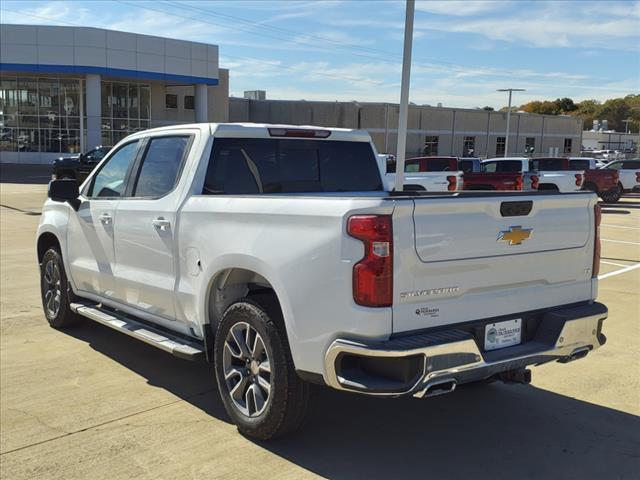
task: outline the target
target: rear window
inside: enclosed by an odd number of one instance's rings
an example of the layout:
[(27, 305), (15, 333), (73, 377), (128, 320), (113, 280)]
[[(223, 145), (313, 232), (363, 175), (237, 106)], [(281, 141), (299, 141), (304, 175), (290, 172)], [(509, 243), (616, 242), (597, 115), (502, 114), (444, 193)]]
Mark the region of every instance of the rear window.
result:
[(504, 161), (487, 162), (483, 163), (482, 167), (484, 172), (520, 172), (522, 169), (522, 162), (517, 160), (502, 160)]
[(266, 139), (220, 138), (215, 139), (202, 194), (255, 194), (323, 192), (382, 191), (383, 187), (375, 156), (369, 143), (355, 142), (281, 139)]
[[(405, 172), (433, 172), (452, 171), (452, 164), (455, 163), (455, 159), (445, 158), (422, 158), (420, 159), (410, 159), (405, 161)], [(454, 167), (453, 170), (457, 170)]]
[(555, 171), (566, 170), (567, 160), (563, 158), (549, 158), (547, 159), (535, 159), (531, 161), (532, 167), (533, 170), (542, 171)]
[(578, 170), (589, 170), (590, 166), (590, 161), (588, 160), (571, 160), (569, 161), (571, 169)]
[(474, 162), (471, 160), (462, 160), (458, 162), (458, 168), (465, 173), (472, 173), (473, 171)]

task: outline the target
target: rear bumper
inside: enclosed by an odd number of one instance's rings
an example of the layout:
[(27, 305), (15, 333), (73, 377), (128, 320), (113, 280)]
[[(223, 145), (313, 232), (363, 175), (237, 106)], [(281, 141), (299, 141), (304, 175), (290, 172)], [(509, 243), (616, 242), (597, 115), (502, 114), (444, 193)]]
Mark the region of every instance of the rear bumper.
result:
[[(382, 342), (365, 342), (346, 339), (336, 339), (329, 347), (325, 356), (325, 382), (333, 388), (378, 396), (394, 396), (411, 395), (421, 397), (434, 386), (440, 384), (456, 385), (485, 379), (502, 372), (554, 361), (566, 362), (581, 358), (605, 343), (606, 338), (602, 333), (602, 323), (607, 317), (607, 308), (599, 302), (575, 307), (556, 309), (542, 313), (529, 340), (519, 345), (491, 351), (483, 351), (475, 337), (468, 329), (451, 329), (400, 337)], [(473, 323), (474, 327), (482, 329), (484, 324), (493, 323), (493, 319)]]

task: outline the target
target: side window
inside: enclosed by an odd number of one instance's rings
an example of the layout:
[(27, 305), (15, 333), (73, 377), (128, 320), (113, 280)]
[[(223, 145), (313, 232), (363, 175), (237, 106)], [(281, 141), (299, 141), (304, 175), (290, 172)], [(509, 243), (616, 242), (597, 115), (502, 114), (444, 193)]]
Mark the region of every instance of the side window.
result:
[(133, 196), (138, 197), (160, 197), (171, 191), (175, 186), (184, 160), (187, 152), (190, 140), (190, 136), (170, 136), (168, 137), (158, 137), (150, 139), (135, 185)]
[(606, 168), (617, 170), (620, 170), (622, 166), (622, 163), (620, 162), (615, 162), (606, 166)]
[(123, 195), (126, 187), (126, 179), (129, 168), (135, 158), (138, 149), (139, 141), (136, 140), (123, 146), (109, 158), (94, 178), (90, 186), (87, 196), (91, 198), (98, 198), (102, 197), (107, 198), (119, 197)]
[(628, 160), (622, 162), (622, 169), (640, 169), (640, 160)]

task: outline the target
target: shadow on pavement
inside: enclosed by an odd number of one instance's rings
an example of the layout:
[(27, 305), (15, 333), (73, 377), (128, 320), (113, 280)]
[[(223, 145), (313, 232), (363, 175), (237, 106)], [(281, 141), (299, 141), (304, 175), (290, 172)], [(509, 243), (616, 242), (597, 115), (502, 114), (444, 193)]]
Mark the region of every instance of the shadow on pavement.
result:
[[(319, 388), (306, 427), (295, 436), (271, 442), (257, 442), (261, 447), (321, 476), (333, 479), (414, 477), (422, 478), (640, 478), (640, 417), (574, 399), (530, 386), (495, 384), (462, 385), (454, 394), (428, 399), (377, 399)], [(218, 397), (211, 365), (182, 361), (100, 325), (89, 322), (83, 326), (68, 332), (93, 348), (146, 378), (149, 384), (166, 389), (210, 415), (228, 422), (228, 418)]]
[(626, 210), (621, 210), (609, 209), (603, 208), (601, 211), (602, 214), (620, 214), (627, 215), (631, 213), (630, 211)]

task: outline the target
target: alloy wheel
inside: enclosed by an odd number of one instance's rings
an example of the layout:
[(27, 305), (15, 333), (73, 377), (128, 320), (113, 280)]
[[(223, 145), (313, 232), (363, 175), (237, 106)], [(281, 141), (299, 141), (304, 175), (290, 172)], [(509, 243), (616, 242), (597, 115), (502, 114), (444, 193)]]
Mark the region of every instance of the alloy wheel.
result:
[(236, 408), (244, 415), (251, 417), (257, 417), (265, 410), (269, 403), (271, 388), (271, 366), (269, 353), (261, 336), (252, 326), (245, 322), (238, 322), (231, 327), (225, 340), (223, 356), (223, 369), (225, 381), (231, 398)]
[(60, 269), (57, 263), (53, 260), (49, 260), (45, 266), (43, 292), (45, 307), (50, 318), (55, 318), (57, 315), (60, 309), (62, 295)]

